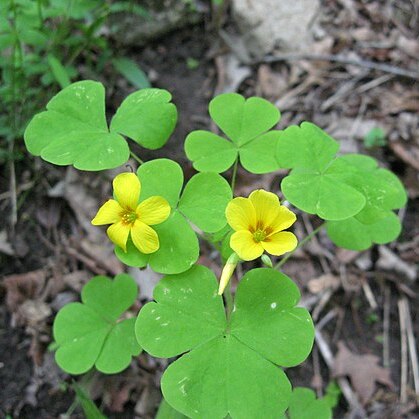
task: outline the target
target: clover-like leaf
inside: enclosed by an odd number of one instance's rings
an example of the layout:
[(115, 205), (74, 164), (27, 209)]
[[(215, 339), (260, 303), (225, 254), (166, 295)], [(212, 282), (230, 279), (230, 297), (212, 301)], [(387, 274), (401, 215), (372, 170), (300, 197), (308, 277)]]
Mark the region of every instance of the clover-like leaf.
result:
[(326, 225), (326, 231), (330, 238), (337, 246), (353, 250), (361, 251), (371, 247), (372, 243), (381, 244), (388, 243), (396, 239), (399, 235), (401, 231), (401, 224), (399, 219), (396, 214), (390, 211), (385, 211), (383, 216), (378, 217), (378, 220), (374, 223), (365, 224), (360, 221), (357, 216), (341, 221), (328, 221)]
[(280, 132), (280, 136), (277, 143), (276, 156), (279, 163), (280, 167), (292, 169), (297, 168), (312, 169), (320, 173), (324, 171), (329, 163), (332, 161), (339, 148), (339, 144), (325, 132), (314, 124), (308, 122), (304, 122), (299, 126), (291, 126)]
[(188, 157), (193, 163), (194, 168), (200, 171), (208, 171), (220, 173), (226, 171), (239, 158), (244, 168), (253, 173), (267, 173), (275, 170), (279, 167), (275, 157), (275, 153), (280, 132), (276, 131), (267, 132), (280, 120), (280, 113), (276, 107), (262, 98), (254, 97), (245, 100), (243, 96), (235, 93), (226, 93), (216, 97), (210, 102), (209, 111), (212, 118), (225, 134), (229, 140), (213, 133), (201, 130), (190, 132), (185, 141), (185, 151)]
[(163, 146), (173, 131), (177, 121), (177, 111), (175, 105), (171, 102), (171, 94), (165, 90), (153, 88), (145, 88), (131, 94), (122, 102), (112, 120), (110, 126), (111, 131), (117, 132), (127, 136), (146, 148), (151, 149), (157, 149)]
[(376, 160), (370, 157), (356, 154), (350, 154), (342, 157), (343, 160), (349, 163), (358, 169), (358, 173), (354, 176), (348, 177), (347, 183), (365, 196), (366, 200), (366, 206), (355, 216), (359, 221), (365, 224), (375, 224), (379, 219), (389, 217), (391, 210), (398, 209), (404, 206), (407, 201), (407, 194), (401, 182), (393, 172), (378, 167)]
[(298, 208), (311, 214), (316, 214), (320, 217), (326, 220), (341, 220), (346, 219), (360, 212), (365, 205), (366, 199), (363, 194), (353, 187), (348, 184), (349, 179), (357, 175), (359, 169), (347, 162), (342, 158), (336, 158), (321, 172), (316, 169), (294, 168), (290, 174), (282, 180), (281, 185), (282, 192), (288, 201)]
[(332, 410), (326, 400), (322, 398), (317, 399), (315, 394), (311, 389), (302, 387), (297, 387), (293, 389), (289, 407), (287, 412), (287, 416), (284, 415), (283, 418), (296, 419), (332, 419)]
[(206, 232), (212, 232), (220, 229), (226, 225), (225, 212), (226, 205), (232, 196), (231, 189), (225, 179), (214, 173), (201, 173), (192, 177), (186, 185), (180, 199), (183, 180), (183, 173), (181, 167), (170, 159), (157, 159), (142, 164), (137, 173), (141, 181), (142, 188), (140, 196), (140, 202), (155, 195), (164, 197), (172, 207), (172, 213), (169, 219), (160, 225), (153, 226), (159, 237), (160, 247), (156, 252), (148, 255), (143, 254), (128, 240), (126, 253), (116, 245), (115, 252), (118, 258), (129, 266), (143, 267), (148, 264), (157, 272), (167, 274), (174, 274), (186, 271), (195, 263), (199, 255), (199, 243), (196, 235), (186, 218)]
[(58, 313), (54, 321), (53, 330), (54, 338), (58, 347), (55, 356), (57, 364), (65, 371), (71, 374), (83, 374), (95, 366), (99, 371), (110, 374), (120, 372), (128, 366), (132, 356), (136, 356), (142, 351), (135, 338), (134, 329), (135, 319), (131, 318), (123, 320), (119, 320), (120, 315), (133, 304), (137, 296), (138, 290), (134, 280), (129, 275), (119, 274), (113, 281), (106, 277), (100, 276), (95, 277), (85, 285), (82, 291), (82, 303), (70, 303), (63, 307)]
[(141, 345), (154, 356), (169, 357), (187, 353), (170, 365), (162, 377), (162, 389), (165, 399), (175, 409), (191, 418), (223, 418), (229, 415), (234, 418), (257, 417), (262, 410), (265, 418), (276, 418), (287, 408), (291, 394), (291, 386), (285, 374), (277, 365), (291, 366), (303, 361), (311, 350), (314, 334), (314, 329), (309, 314), (305, 309), (294, 307), (300, 297), (297, 287), (287, 276), (272, 269), (256, 269), (247, 273), (239, 284), (231, 322), (227, 324), (221, 297), (217, 295), (217, 281), (213, 273), (203, 266), (195, 266), (188, 272), (163, 278), (156, 287), (154, 296), (156, 301), (145, 305), (139, 314), (136, 324), (136, 336)]
[(126, 135), (146, 148), (157, 148), (165, 142), (173, 130), (176, 119), (176, 110), (173, 104), (168, 103), (170, 97), (170, 93), (157, 89), (144, 89), (131, 95), (124, 101), (114, 117), (109, 130), (106, 120), (105, 109), (105, 91), (103, 85), (98, 82), (88, 80), (74, 83), (65, 88), (52, 98), (46, 106), (47, 110), (34, 116), (25, 131), (24, 137), (26, 146), (29, 152), (57, 165), (72, 165), (79, 170), (102, 170), (116, 167), (126, 162), (129, 156), (129, 148), (127, 142), (121, 134)]
[(206, 232), (215, 232), (223, 228), (226, 224), (225, 210), (228, 203), (232, 198), (232, 192), (229, 184), (224, 178), (215, 173), (199, 173), (192, 177), (185, 187), (179, 203), (179, 211), (187, 217), (194, 224)]

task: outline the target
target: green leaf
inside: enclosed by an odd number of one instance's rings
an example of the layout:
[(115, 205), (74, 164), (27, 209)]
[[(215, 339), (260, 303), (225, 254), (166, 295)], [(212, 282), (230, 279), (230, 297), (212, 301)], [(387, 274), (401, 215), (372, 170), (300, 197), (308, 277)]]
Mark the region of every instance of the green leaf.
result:
[(233, 165), (238, 155), (238, 152), (236, 148), (232, 143), (213, 133), (201, 130), (191, 132), (186, 138), (185, 143), (185, 152), (189, 160), (193, 161), (193, 167), (199, 171), (212, 171), (218, 173), (224, 172)]
[(119, 58), (113, 58), (112, 62), (117, 71), (123, 75), (132, 85), (140, 89), (145, 88), (149, 88), (151, 86), (146, 74), (144, 72), (134, 61), (128, 58), (123, 57)]
[(291, 366), (303, 361), (310, 351), (313, 342), (314, 328), (308, 312), (304, 309), (294, 307), (299, 298), (299, 292), (294, 283), (284, 275), (272, 269), (258, 269), (248, 272), (239, 284), (231, 322), (227, 325), (221, 297), (217, 295), (217, 281), (213, 273), (203, 266), (195, 266), (189, 272), (163, 278), (155, 288), (154, 295), (156, 302), (146, 304), (139, 313), (136, 324), (136, 336), (141, 345), (155, 357), (171, 357), (188, 352), (170, 365), (162, 377), (162, 391), (167, 402), (175, 409), (191, 418), (223, 418), (229, 414), (234, 418), (258, 417), (263, 410), (265, 418), (276, 418), (287, 408), (291, 392), (291, 386), (285, 374), (276, 365), (277, 361)]
[(200, 130), (194, 131), (187, 136), (185, 143), (185, 151), (187, 156), (193, 163), (194, 168), (200, 171), (208, 171), (220, 173), (225, 171), (235, 162), (239, 154), (243, 167), (253, 173), (267, 173), (278, 169), (278, 164), (275, 157), (275, 152), (280, 132), (268, 132), (279, 120), (280, 114), (277, 108), (266, 100), (257, 97), (253, 97), (246, 100), (243, 96), (233, 93), (216, 96), (210, 103), (209, 111), (212, 118), (229, 138), (229, 141), (210, 132)]
[(375, 223), (381, 218), (387, 216), (389, 211), (403, 207), (407, 201), (407, 194), (402, 184), (395, 174), (388, 170), (377, 167), (377, 163), (374, 159), (359, 155), (347, 155), (341, 158), (360, 170), (356, 176), (348, 178), (347, 183), (360, 192), (366, 197), (366, 204), (362, 211), (356, 215), (356, 218), (364, 224)]
[(48, 63), (55, 79), (62, 89), (63, 88), (64, 88), (71, 84), (71, 82), (68, 75), (66, 70), (59, 60), (53, 55), (49, 54), (47, 58), (48, 59)]
[(347, 181), (358, 173), (357, 169), (342, 158), (337, 158), (322, 172), (312, 169), (294, 169), (291, 174), (283, 179), (281, 184), (281, 188), (284, 195), (289, 202), (298, 208), (311, 214), (316, 214), (320, 217), (326, 220), (341, 220), (346, 219), (360, 212), (365, 205), (366, 200), (363, 194), (353, 187), (348, 185)]
[(179, 203), (179, 211), (189, 219), (193, 223), (205, 232), (215, 232), (223, 228), (226, 224), (225, 210), (228, 203), (232, 198), (232, 192), (230, 186), (226, 180), (218, 174), (212, 173), (199, 173), (191, 178), (185, 187)]
[(284, 274), (268, 268), (259, 268), (250, 271), (244, 275), (237, 290), (235, 301), (235, 309), (233, 313), (231, 323), (232, 333), (242, 342), (267, 359), (276, 364), (286, 367), (294, 366), (304, 361), (311, 351), (314, 337), (314, 328), (309, 314), (305, 308), (295, 307), (301, 297), (297, 285)]
[(323, 399), (316, 399), (316, 395), (311, 389), (302, 387), (297, 387), (293, 389), (288, 412), (289, 419), (332, 419), (332, 412), (327, 402)]
[(163, 399), (162, 399), (155, 419), (186, 419), (187, 417), (182, 414), (174, 409)]
[[(137, 339), (147, 351), (155, 356), (169, 358), (190, 350), (198, 345), (222, 334), (226, 327), (226, 320), (223, 306), (222, 297), (217, 294), (217, 281), (214, 275), (208, 268), (196, 264), (189, 271), (176, 275), (165, 276), (154, 289), (155, 302), (147, 303), (139, 313), (135, 327)], [(152, 337), (159, 336), (158, 340)]]
[(47, 105), (47, 111), (37, 114), (31, 121), (25, 131), (24, 137), (26, 146), (29, 152), (37, 156), (41, 156), (46, 161), (59, 165), (68, 165), (73, 164), (75, 168), (83, 170), (100, 170), (114, 168), (126, 162), (129, 156), (129, 148), (123, 137), (116, 133), (110, 133), (107, 127), (105, 115), (105, 92), (102, 84), (94, 81), (84, 81), (71, 84), (51, 99)]
[(385, 133), (383, 129), (378, 127), (374, 127), (376, 128), (373, 128), (365, 135), (364, 140), (364, 144), (366, 148), (370, 148), (384, 146), (386, 145), (386, 137)]
[(214, 121), (229, 138), (238, 146), (245, 144), (267, 131), (277, 124), (280, 118), (280, 111), (273, 105), (264, 99), (257, 97), (252, 97), (246, 100), (243, 96), (235, 93), (226, 93), (216, 97), (209, 103), (209, 112), (211, 117)]
[(71, 374), (81, 374), (87, 372), (95, 365), (99, 371), (110, 374), (120, 372), (128, 366), (132, 356), (138, 355), (141, 349), (135, 339), (134, 330), (134, 319), (118, 320), (121, 314), (133, 304), (137, 296), (138, 290), (134, 281), (129, 275), (119, 274), (112, 282), (109, 278), (102, 276), (95, 277), (85, 285), (82, 291), (82, 303), (70, 303), (61, 309), (54, 320), (53, 331), (55, 341), (58, 347), (55, 357), (57, 364), (65, 371)]
[(140, 199), (142, 201), (152, 196), (161, 196), (165, 198), (173, 209), (177, 207), (178, 202), (184, 179), (183, 172), (179, 164), (170, 159), (155, 159), (140, 165), (137, 174), (142, 184)]
[(174, 274), (186, 271), (196, 262), (199, 256), (199, 243), (196, 235), (187, 221), (178, 211), (173, 211), (169, 219), (161, 224), (153, 226), (157, 233), (159, 238), (160, 246), (156, 252), (148, 255), (144, 255), (133, 245), (130, 239), (127, 244), (127, 252), (125, 253), (117, 245), (115, 248), (115, 254), (120, 260), (130, 266), (145, 267), (148, 263), (155, 272), (166, 274)]
[(160, 89), (149, 88), (140, 90), (131, 94), (122, 102), (112, 120), (110, 126), (111, 131), (125, 135), (147, 149), (157, 149), (162, 147), (167, 141), (174, 129), (177, 121), (177, 111), (175, 105), (170, 102), (172, 97), (170, 93), (164, 90)]
[(276, 156), (281, 168), (296, 168), (313, 169), (314, 171), (323, 172), (334, 157), (339, 148), (339, 144), (330, 136), (314, 124), (308, 122), (304, 122), (299, 126), (291, 126), (281, 132), (277, 145)]
[(390, 211), (386, 211), (384, 215), (380, 217), (375, 223), (364, 224), (355, 217), (340, 221), (331, 221), (327, 222), (327, 233), (331, 239), (337, 246), (353, 250), (361, 251), (370, 247), (373, 243), (382, 244), (388, 243), (396, 239), (399, 235), (401, 231), (401, 224), (397, 215)]
[(275, 156), (278, 141), (280, 137), (280, 131), (272, 131), (262, 135), (255, 140), (244, 145), (239, 151), (240, 161), (243, 167), (251, 173), (260, 174), (273, 172), (279, 168), (279, 166)]

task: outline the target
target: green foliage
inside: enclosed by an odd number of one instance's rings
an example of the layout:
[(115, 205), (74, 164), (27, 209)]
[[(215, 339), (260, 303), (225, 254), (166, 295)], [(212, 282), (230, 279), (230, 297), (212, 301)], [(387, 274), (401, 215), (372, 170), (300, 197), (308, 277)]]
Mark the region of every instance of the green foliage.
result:
[(283, 418), (296, 419), (332, 419), (332, 412), (331, 407), (326, 399), (323, 398), (317, 399), (315, 394), (311, 389), (302, 387), (297, 387), (293, 389), (287, 414), (287, 416), (284, 415)]
[[(153, 149), (161, 147), (167, 140), (175, 126), (177, 115), (175, 106), (169, 102), (172, 96), (166, 91), (157, 89), (143, 89), (128, 96), (121, 104), (111, 122), (109, 130), (107, 125), (105, 113), (105, 91), (102, 84), (94, 81), (83, 81), (74, 83), (61, 91), (48, 102), (46, 111), (35, 116), (29, 124), (25, 132), (25, 143), (29, 152), (57, 165), (66, 165), (73, 164), (75, 168), (82, 170), (102, 170), (116, 167), (126, 162), (129, 157), (129, 149), (127, 143), (121, 134), (126, 135), (144, 147)], [(157, 118), (162, 118), (165, 122), (160, 124), (156, 124)]]
[(132, 60), (124, 57), (112, 59), (112, 62), (117, 71), (121, 73), (132, 85), (139, 89), (147, 88), (151, 87), (150, 83), (146, 75), (142, 69)]
[(214, 173), (199, 173), (191, 178), (181, 194), (183, 183), (183, 173), (181, 167), (176, 163), (167, 159), (157, 159), (145, 163), (140, 166), (137, 173), (142, 185), (141, 200), (157, 195), (165, 198), (172, 207), (172, 213), (169, 219), (163, 223), (154, 227), (158, 234), (160, 242), (160, 247), (156, 252), (149, 255), (142, 254), (129, 240), (126, 254), (117, 246), (115, 250), (116, 254), (120, 260), (131, 266), (143, 267), (149, 264), (154, 271), (166, 274), (173, 274), (186, 271), (195, 263), (199, 255), (199, 245), (197, 237), (187, 220), (189, 220), (200, 229), (206, 232), (214, 232), (222, 228), (227, 224), (224, 212), (227, 204), (232, 197), (231, 189), (225, 179)]
[(186, 419), (187, 417), (182, 414), (174, 409), (163, 399), (162, 400), (160, 405), (155, 419)]
[(291, 386), (285, 374), (277, 365), (287, 367), (297, 365), (306, 358), (312, 347), (314, 331), (310, 316), (305, 309), (295, 307), (300, 297), (297, 287), (287, 276), (272, 269), (254, 269), (244, 276), (237, 289), (235, 305), (230, 322), (226, 318), (221, 297), (217, 295), (217, 282), (213, 273), (203, 266), (195, 266), (186, 273), (164, 277), (156, 287), (154, 293), (155, 302), (149, 303), (141, 310), (136, 323), (136, 336), (142, 347), (154, 356), (171, 357), (188, 352), (169, 366), (162, 377), (162, 391), (169, 404), (181, 413), (193, 418), (221, 418), (229, 414), (235, 418), (256, 417), (263, 410), (265, 418), (276, 417), (287, 408), (291, 392)]
[(253, 173), (267, 173), (277, 169), (278, 165), (275, 159), (276, 144), (280, 135), (278, 131), (269, 131), (280, 120), (280, 114), (276, 107), (264, 99), (253, 97), (246, 100), (239, 94), (229, 93), (217, 96), (210, 102), (209, 111), (211, 117), (228, 138), (228, 140), (220, 136), (207, 131), (192, 131), (185, 140), (185, 151), (189, 159), (193, 162), (194, 168), (200, 171), (210, 171), (220, 173), (226, 171), (239, 158), (242, 165), (245, 169)]
[(386, 138), (385, 133), (383, 129), (378, 127), (374, 127), (376, 128), (373, 128), (368, 132), (364, 138), (364, 144), (366, 148), (368, 148), (381, 147), (386, 145)]
[(405, 205), (407, 198), (406, 192), (398, 178), (389, 170), (378, 168), (376, 161), (370, 157), (354, 154), (337, 157), (338, 145), (335, 141), (314, 124), (303, 122), (300, 127), (292, 126), (281, 132), (276, 155), (280, 166), (292, 169), (289, 175), (283, 179), (281, 186), (282, 192), (288, 201), (305, 212), (316, 214), (327, 221), (327, 231), (333, 242), (339, 246), (354, 250), (364, 250), (374, 243), (383, 244), (392, 241), (400, 234), (401, 228), (400, 222), (392, 211)]
[(58, 348), (55, 355), (56, 362), (63, 370), (71, 374), (83, 374), (95, 366), (97, 370), (110, 374), (120, 372), (128, 366), (132, 356), (138, 355), (141, 349), (135, 339), (134, 332), (134, 325), (135, 319), (131, 318), (120, 320), (120, 316), (133, 304), (136, 299), (138, 291), (137, 286), (131, 277), (122, 273), (113, 280), (103, 276), (96, 276), (83, 287), (81, 297), (82, 303), (69, 303), (61, 309), (54, 320), (53, 331), (55, 341)]
[(80, 404), (87, 419), (108, 419), (100, 411), (97, 407), (93, 401), (77, 383), (73, 381), (72, 386), (76, 394), (76, 399)]

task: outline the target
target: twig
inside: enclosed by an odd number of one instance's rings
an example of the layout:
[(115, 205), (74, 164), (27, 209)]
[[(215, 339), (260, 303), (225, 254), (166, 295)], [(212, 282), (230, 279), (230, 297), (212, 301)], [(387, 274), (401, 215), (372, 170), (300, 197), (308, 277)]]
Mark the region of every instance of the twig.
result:
[(332, 288), (328, 288), (322, 295), (319, 302), (316, 306), (312, 313), (312, 315), (313, 321), (317, 321), (318, 318), (321, 312), (326, 305), (327, 304), (334, 293), (334, 291)]
[(390, 319), (391, 297), (390, 288), (387, 286), (385, 286), (384, 291), (384, 299), (383, 322), (383, 364), (387, 369), (390, 365), (390, 343), (389, 345), (390, 339)]
[[(338, 377), (337, 381), (341, 390), (351, 409), (357, 413), (361, 417), (366, 417), (365, 411), (361, 406), (358, 400), (356, 395), (352, 389), (350, 384), (347, 378), (343, 377)], [(320, 331), (316, 329), (315, 336), (316, 343), (328, 367), (332, 370), (334, 362), (334, 358), (329, 346), (323, 337)]]
[(408, 352), (407, 344), (406, 323), (406, 319), (403, 301), (402, 297), (398, 301), (398, 306), (400, 327), (401, 347), (401, 375), (400, 382), (401, 380), (400, 389), (400, 403), (407, 403), (407, 377), (408, 373), (407, 350)]
[(409, 303), (406, 297), (402, 296), (402, 301), (404, 306), (406, 322), (406, 327), (408, 343), (409, 353), (412, 368), (413, 378), (415, 391), (419, 396), (419, 369), (418, 362), (417, 347), (413, 329), (412, 320), (410, 312)]
[(375, 298), (370, 286), (366, 279), (364, 277), (364, 279), (362, 282), (362, 288), (370, 306), (373, 310), (376, 310), (378, 306), (378, 305)]
[(379, 63), (372, 61), (360, 59), (355, 59), (339, 55), (317, 54), (304, 53), (298, 54), (277, 54), (274, 56), (267, 56), (261, 61), (268, 63), (280, 61), (297, 61), (301, 60), (320, 61), (325, 61), (334, 62), (347, 65), (353, 65), (367, 68), (372, 70), (376, 70), (400, 76), (415, 79), (415, 80), (419, 79), (419, 73), (413, 70), (400, 68), (389, 64)]

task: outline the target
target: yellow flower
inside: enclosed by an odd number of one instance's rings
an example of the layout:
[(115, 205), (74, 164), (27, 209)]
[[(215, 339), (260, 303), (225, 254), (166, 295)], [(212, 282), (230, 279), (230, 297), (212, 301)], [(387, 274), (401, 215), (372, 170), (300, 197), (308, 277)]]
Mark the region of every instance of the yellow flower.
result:
[(297, 238), (293, 233), (281, 231), (288, 228), (296, 221), (296, 215), (284, 206), (280, 205), (279, 198), (274, 194), (261, 189), (252, 192), (248, 198), (239, 197), (234, 199), (227, 205), (226, 212), (227, 220), (229, 224), (235, 231), (231, 237), (230, 242), (230, 246), (238, 255), (242, 259), (246, 261), (252, 260), (258, 258), (265, 251), (273, 255), (278, 256), (290, 251), (294, 250), (297, 245)]
[(112, 199), (108, 200), (100, 209), (92, 221), (92, 225), (101, 225), (112, 224), (107, 230), (108, 236), (113, 243), (120, 247), (126, 252), (126, 245), (130, 234), (135, 247), (142, 253), (149, 254), (158, 250), (159, 246), (159, 240), (156, 231), (149, 226), (159, 224), (168, 218), (170, 214), (170, 206), (166, 200), (159, 196), (154, 196), (149, 198), (138, 204), (141, 188), (141, 184), (139, 178), (133, 173), (122, 173), (115, 177), (113, 181), (114, 196), (116, 200)]

